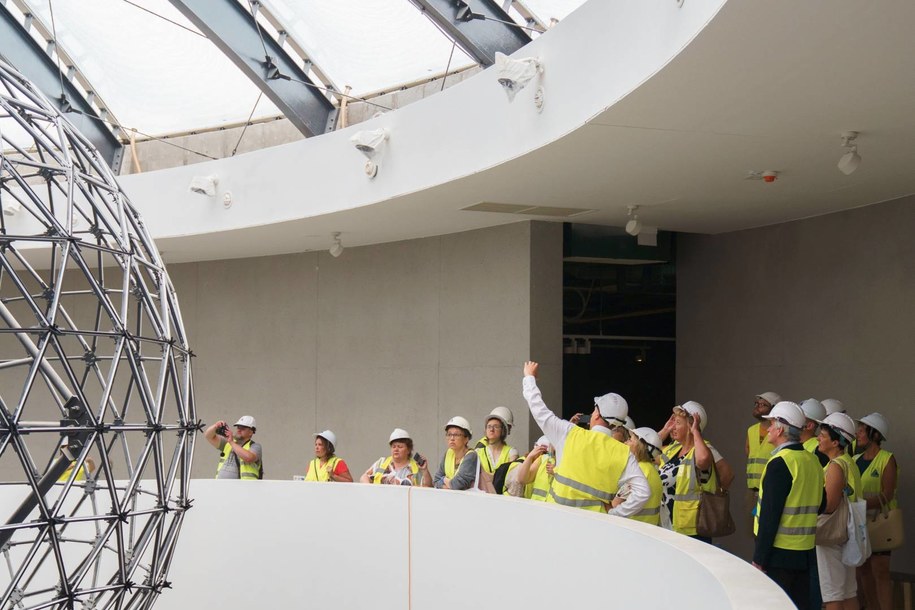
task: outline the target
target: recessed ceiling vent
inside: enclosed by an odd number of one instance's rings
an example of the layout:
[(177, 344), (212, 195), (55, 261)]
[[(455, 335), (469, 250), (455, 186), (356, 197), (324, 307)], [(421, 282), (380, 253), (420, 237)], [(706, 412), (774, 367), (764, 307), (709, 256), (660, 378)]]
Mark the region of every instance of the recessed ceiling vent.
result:
[(481, 202), (461, 209), (464, 211), (487, 212), (509, 214), (515, 214), (552, 217), (561, 218), (568, 218), (578, 216), (595, 211), (594, 209), (572, 208), (545, 206), (535, 206), (489, 202)]

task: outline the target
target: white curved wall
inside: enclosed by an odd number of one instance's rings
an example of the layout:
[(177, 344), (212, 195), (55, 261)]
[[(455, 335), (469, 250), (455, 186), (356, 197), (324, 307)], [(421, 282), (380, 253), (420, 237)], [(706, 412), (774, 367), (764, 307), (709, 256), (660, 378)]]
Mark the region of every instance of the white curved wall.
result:
[(496, 608), (575, 608), (611, 606), (619, 608), (670, 609), (672, 592), (676, 592), (679, 609), (764, 608), (768, 610), (794, 607), (773, 582), (743, 561), (719, 549), (661, 529), (623, 519), (519, 499), (426, 489), (272, 481), (255, 482), (194, 480), (192, 490), (194, 508), (187, 514), (171, 574), (173, 588), (161, 596), (156, 610), (202, 608), (225, 602), (237, 608), (287, 608), (460, 609), (482, 604)]
[[(311, 217), (386, 201), (477, 173), (541, 147), (578, 128), (630, 92), (675, 57), (721, 8), (725, 0), (690, 0), (680, 7), (672, 0), (590, 1), (556, 27), (517, 53), (519, 57), (538, 56), (545, 64), (546, 105), (538, 115), (532, 102), (535, 86), (529, 86), (509, 105), (492, 68), (438, 95), (351, 128), (290, 144), (197, 165), (123, 177), (121, 181), (156, 238), (223, 232)], [(356, 130), (383, 127), (390, 129), (390, 140), (378, 178), (369, 181), (362, 173), (363, 159), (348, 140)], [(218, 201), (209, 205), (199, 196), (187, 192), (192, 176), (208, 174), (220, 176), (219, 192), (231, 191), (235, 204), (225, 212)]]

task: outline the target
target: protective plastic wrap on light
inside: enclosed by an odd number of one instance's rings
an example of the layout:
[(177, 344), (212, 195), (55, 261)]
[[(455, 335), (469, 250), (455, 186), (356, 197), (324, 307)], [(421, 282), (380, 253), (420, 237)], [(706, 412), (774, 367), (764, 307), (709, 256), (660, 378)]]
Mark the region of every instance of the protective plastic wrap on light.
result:
[(164, 587), (189, 500), (188, 485), (197, 423), (192, 386), (191, 355), (172, 283), (142, 220), (97, 152), (25, 78), (0, 61), (0, 247), (0, 556), (0, 608), (150, 608)]

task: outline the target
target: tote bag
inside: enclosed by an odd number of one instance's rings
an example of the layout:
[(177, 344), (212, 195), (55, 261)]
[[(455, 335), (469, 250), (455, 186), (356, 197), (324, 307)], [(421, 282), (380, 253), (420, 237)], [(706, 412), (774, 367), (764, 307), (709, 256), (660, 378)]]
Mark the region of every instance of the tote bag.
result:
[(886, 504), (881, 493), (880, 497), (881, 507), (874, 517), (867, 521), (867, 528), (873, 552), (889, 551), (899, 548), (904, 542), (904, 535), (902, 510), (898, 508), (889, 509)]
[(842, 563), (847, 566), (858, 567), (862, 565), (872, 553), (867, 530), (866, 501), (862, 499), (854, 502), (848, 502), (849, 508), (848, 531), (848, 540), (842, 549)]
[[(836, 509), (831, 513), (818, 515), (815, 538), (815, 544), (819, 546), (833, 546), (845, 544), (848, 540), (849, 505), (847, 493), (843, 489), (843, 496)], [(832, 463), (838, 464), (842, 469), (847, 482), (847, 470), (845, 464), (840, 460), (832, 460)]]
[[(700, 500), (696, 528), (698, 535), (713, 538), (731, 535), (736, 531), (736, 526), (730, 512), (729, 505), (730, 501), (728, 491), (717, 485), (716, 490), (711, 492), (700, 490)], [(714, 481), (718, 482), (717, 473), (713, 462), (712, 468)], [(698, 483), (698, 471), (696, 471), (696, 479)]]

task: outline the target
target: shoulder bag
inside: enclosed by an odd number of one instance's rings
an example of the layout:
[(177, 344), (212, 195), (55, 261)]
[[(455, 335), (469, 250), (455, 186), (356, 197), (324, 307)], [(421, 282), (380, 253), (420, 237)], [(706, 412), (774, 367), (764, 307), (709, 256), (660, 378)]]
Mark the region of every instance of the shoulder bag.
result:
[(904, 542), (903, 514), (900, 508), (889, 509), (881, 492), (879, 498), (881, 506), (872, 519), (867, 519), (867, 529), (873, 552), (880, 552), (889, 551), (899, 548)]
[[(831, 513), (818, 515), (815, 538), (815, 545), (820, 546), (835, 546), (845, 544), (848, 540), (849, 504), (848, 497), (843, 487), (843, 495), (836, 509)], [(847, 483), (847, 471), (843, 463), (838, 460), (833, 460), (829, 463), (837, 463), (842, 469)]]
[(728, 491), (722, 488), (713, 461), (712, 468), (712, 478), (715, 482), (716, 489), (710, 492), (703, 490), (699, 484), (699, 473), (697, 467), (695, 473), (697, 486), (699, 490), (700, 498), (697, 520), (697, 535), (713, 538), (723, 537), (733, 534), (736, 529), (735, 523), (731, 515), (729, 507), (729, 496)]

